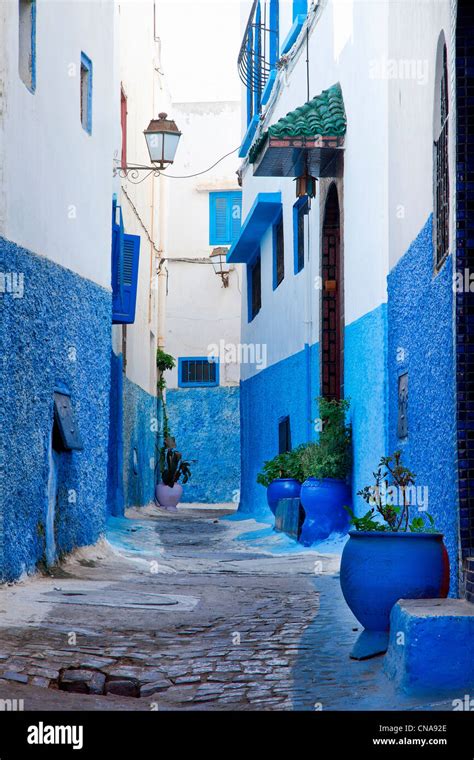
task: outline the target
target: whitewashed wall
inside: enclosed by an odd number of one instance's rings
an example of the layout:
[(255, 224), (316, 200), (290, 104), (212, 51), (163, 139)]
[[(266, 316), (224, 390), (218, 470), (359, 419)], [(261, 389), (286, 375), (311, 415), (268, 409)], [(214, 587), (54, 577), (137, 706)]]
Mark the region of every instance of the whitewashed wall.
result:
[[(162, 205), (166, 203), (163, 181), (150, 175), (138, 184), (126, 178), (119, 181), (124, 191), (118, 190), (124, 216), (125, 231), (141, 236), (140, 260), (135, 323), (126, 327), (126, 373), (128, 378), (149, 393), (156, 394), (156, 374), (155, 357), (158, 334), (158, 287), (157, 282), (158, 252), (164, 248), (165, 220), (160, 210)], [(159, 112), (170, 112), (170, 101), (165, 78), (162, 74), (160, 52), (160, 29), (154, 0), (121, 0), (119, 9), (120, 17), (120, 81), (116, 82), (116, 98), (120, 100), (120, 87), (123, 86), (127, 101), (127, 164), (150, 165), (150, 160), (143, 132), (152, 118), (157, 118)], [(120, 342), (122, 327), (114, 328), (116, 350), (121, 351)], [(116, 158), (121, 159), (121, 140), (116, 152)]]
[[(208, 260), (213, 247), (209, 245), (209, 192), (221, 190), (239, 190), (236, 172), (239, 162), (235, 152), (204, 175), (185, 179), (167, 180), (169, 191), (169, 219), (166, 268), (168, 273), (166, 316), (166, 348), (174, 356), (207, 356), (211, 345), (222, 341), (238, 345), (240, 338), (240, 307), (242, 284), (242, 267), (233, 267), (229, 277), (229, 287), (224, 288), (220, 277), (215, 274), (211, 263), (188, 263), (177, 260), (185, 258)], [(216, 160), (239, 145), (240, 129), (240, 103), (223, 101), (207, 103), (173, 103), (173, 112), (183, 134), (176, 162), (168, 173), (176, 175), (189, 175), (211, 166)], [(220, 381), (222, 385), (238, 384), (239, 368), (237, 363), (221, 364)], [(168, 387), (177, 387), (177, 371), (174, 370), (169, 376)]]
[[(18, 71), (18, 1), (2, 0), (0, 7), (0, 69), (1, 91), (0, 134), (1, 165), (0, 234), (26, 248), (68, 268), (110, 290), (110, 214), (112, 191), (112, 163), (114, 148), (114, 125), (119, 117), (117, 100), (114, 96), (114, 77), (113, 58), (115, 6), (113, 0), (43, 0), (37, 4), (36, 47), (36, 91), (31, 93), (20, 78)], [(80, 68), (82, 50), (93, 62), (93, 96), (92, 135), (83, 130), (80, 118)], [(36, 138), (41, 126), (41, 139)]]

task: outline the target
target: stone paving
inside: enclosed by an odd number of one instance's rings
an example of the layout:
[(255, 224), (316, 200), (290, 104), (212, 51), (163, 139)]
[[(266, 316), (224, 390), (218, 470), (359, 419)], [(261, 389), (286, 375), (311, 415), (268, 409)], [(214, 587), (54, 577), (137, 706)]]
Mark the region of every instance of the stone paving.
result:
[(54, 573), (54, 577), (38, 577), (2, 588), (0, 618), (0, 699), (24, 699), (25, 709), (211, 710), (442, 709), (441, 700), (409, 700), (396, 693), (382, 673), (382, 657), (361, 663), (349, 660), (349, 652), (361, 629), (343, 601), (338, 580), (338, 557), (299, 548), (296, 543), (292, 552), (281, 553), (257, 541), (241, 541), (241, 533), (259, 528), (254, 521), (229, 521), (209, 511), (182, 510), (172, 516), (152, 508), (131, 514), (135, 519), (112, 521), (110, 536), (113, 548), (106, 544), (78, 552)]

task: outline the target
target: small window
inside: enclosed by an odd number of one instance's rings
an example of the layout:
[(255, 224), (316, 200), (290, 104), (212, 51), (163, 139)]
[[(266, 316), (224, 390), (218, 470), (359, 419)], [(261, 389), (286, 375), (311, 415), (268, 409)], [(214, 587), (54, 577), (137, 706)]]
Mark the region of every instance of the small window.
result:
[(274, 258), (273, 277), (273, 288), (276, 289), (284, 278), (284, 238), (283, 217), (281, 216), (278, 222), (273, 229), (273, 254)]
[(405, 439), (408, 435), (408, 373), (402, 373), (398, 379), (398, 411), (397, 434), (398, 439)]
[(121, 162), (122, 168), (126, 168), (127, 164), (127, 99), (124, 91), (122, 86), (121, 91), (121, 121), (122, 139)]
[(261, 259), (259, 254), (253, 263), (249, 265), (247, 274), (248, 278), (248, 322), (252, 321), (261, 309)]
[(287, 416), (280, 419), (278, 426), (279, 448), (279, 454), (291, 451), (291, 437), (290, 418), (291, 417)]
[(80, 110), (81, 122), (84, 130), (91, 134), (92, 130), (92, 62), (83, 52), (81, 55), (80, 82)]
[(299, 273), (304, 267), (305, 259), (305, 225), (304, 220), (309, 211), (308, 197), (300, 198), (293, 208), (293, 217), (294, 253), (294, 268), (295, 274)]
[(20, 77), (28, 89), (33, 93), (36, 88), (36, 0), (19, 0), (19, 71)]
[(219, 369), (218, 360), (207, 357), (191, 357), (189, 358), (179, 358), (178, 363), (178, 385), (181, 387), (197, 387), (201, 386), (206, 387), (217, 386), (219, 383)]
[(448, 93), (447, 52), (445, 44), (442, 50), (442, 60), (438, 62), (437, 68), (441, 69), (437, 76), (437, 85), (438, 91), (436, 95), (437, 111), (435, 129), (434, 152), (434, 183), (435, 189), (434, 208), (435, 265), (438, 270), (449, 253), (449, 159), (448, 148), (449, 144), (448, 129), (449, 106)]
[(210, 193), (210, 223), (209, 244), (217, 246), (222, 245), (231, 245), (238, 236), (241, 228), (241, 218), (242, 192), (214, 192)]

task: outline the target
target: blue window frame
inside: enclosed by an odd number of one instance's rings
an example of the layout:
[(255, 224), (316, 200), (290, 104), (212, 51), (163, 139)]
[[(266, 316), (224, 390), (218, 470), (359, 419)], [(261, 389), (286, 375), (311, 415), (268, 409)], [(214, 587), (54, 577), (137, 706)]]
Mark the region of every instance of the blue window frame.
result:
[(93, 72), (92, 61), (83, 51), (81, 54), (80, 79), (80, 116), (82, 125), (84, 129), (88, 134), (92, 134), (92, 101), (93, 79)]
[(297, 274), (304, 268), (305, 259), (304, 236), (304, 218), (309, 212), (309, 201), (307, 195), (297, 200), (293, 207), (293, 230), (294, 252), (294, 273)]
[(19, 0), (18, 6), (19, 12), (19, 59), (18, 64), (20, 77), (28, 89), (33, 93), (36, 88), (36, 0)]
[(284, 235), (283, 214), (281, 214), (273, 227), (273, 288), (274, 290), (280, 285), (284, 278)]
[(251, 322), (259, 312), (261, 308), (261, 262), (260, 249), (252, 261), (247, 267), (247, 289), (248, 311), (248, 322)]
[(242, 200), (242, 193), (239, 191), (223, 191), (209, 193), (210, 209), (210, 221), (209, 244), (219, 246), (231, 245), (237, 238), (239, 234), (241, 226)]
[(217, 358), (201, 357), (180, 357), (178, 360), (178, 387), (214, 387), (219, 385), (219, 364)]
[(112, 323), (117, 324), (130, 324), (135, 321), (136, 301), (137, 295), (139, 264), (140, 236), (125, 234), (124, 229), (122, 211), (114, 199), (112, 217)]

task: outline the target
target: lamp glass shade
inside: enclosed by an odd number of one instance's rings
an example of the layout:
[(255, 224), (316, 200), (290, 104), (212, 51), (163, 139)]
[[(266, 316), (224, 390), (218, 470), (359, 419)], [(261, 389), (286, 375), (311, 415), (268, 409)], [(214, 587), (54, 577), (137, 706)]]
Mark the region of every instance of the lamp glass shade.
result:
[(152, 120), (144, 133), (151, 161), (154, 163), (167, 164), (173, 163), (181, 134), (173, 121), (166, 119), (166, 114), (159, 114), (159, 119)]
[(230, 265), (227, 261), (227, 257), (228, 249), (223, 247), (217, 248), (210, 254), (211, 261), (216, 274), (221, 274), (226, 273), (230, 271)]

